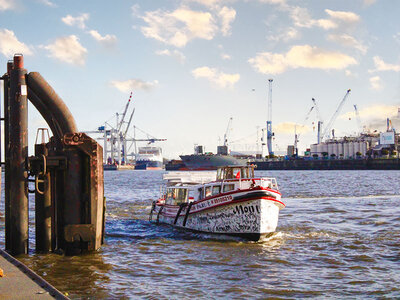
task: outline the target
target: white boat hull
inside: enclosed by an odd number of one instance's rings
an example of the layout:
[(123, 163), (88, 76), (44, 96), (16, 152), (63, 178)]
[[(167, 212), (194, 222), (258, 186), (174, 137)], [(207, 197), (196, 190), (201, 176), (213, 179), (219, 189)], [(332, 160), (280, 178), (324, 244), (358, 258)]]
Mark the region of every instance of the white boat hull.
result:
[(232, 235), (239, 236), (252, 240), (257, 240), (275, 231), (277, 226), (280, 209), (284, 207), (283, 203), (271, 197), (261, 197), (248, 199), (243, 195), (241, 198), (230, 196), (221, 197), (194, 204), (190, 208), (189, 213), (187, 213), (189, 206), (182, 207), (179, 213), (179, 207), (168, 206), (168, 205), (157, 206), (154, 213), (155, 215), (154, 219), (161, 223), (164, 223), (183, 228), (201, 232)]

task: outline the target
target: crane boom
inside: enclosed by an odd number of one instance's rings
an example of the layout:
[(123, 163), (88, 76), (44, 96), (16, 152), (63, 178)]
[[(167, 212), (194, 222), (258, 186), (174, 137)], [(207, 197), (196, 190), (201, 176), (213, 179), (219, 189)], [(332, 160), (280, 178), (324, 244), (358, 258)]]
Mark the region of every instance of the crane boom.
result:
[(123, 138), (125, 138), (129, 129), (132, 119), (133, 116), (135, 111), (135, 108), (134, 108), (129, 119), (126, 129), (123, 136), (125, 137)]
[(126, 105), (121, 119), (119, 123), (118, 122), (118, 126), (117, 131), (119, 132), (121, 130), (123, 122), (124, 122), (124, 119), (126, 115), (128, 109), (132, 96), (132, 91), (130, 95), (130, 96)]
[(229, 120), (226, 131), (224, 135), (224, 146), (228, 146), (228, 138), (229, 132), (231, 128), (233, 118), (231, 117)]
[(269, 154), (269, 155), (273, 155), (272, 144), (272, 139), (273, 135), (272, 128), (272, 85), (273, 79), (268, 79), (269, 85), (268, 104), (267, 129), (267, 146)]
[(324, 130), (322, 135), (322, 139), (323, 139), (330, 136), (330, 133), (329, 133), (337, 117), (345, 102), (351, 91), (351, 89), (348, 89), (346, 93), (335, 112), (328, 123)]
[(360, 118), (357, 106), (355, 103), (354, 106), (356, 117), (358, 128), (360, 135), (363, 131), (363, 128), (362, 127)]

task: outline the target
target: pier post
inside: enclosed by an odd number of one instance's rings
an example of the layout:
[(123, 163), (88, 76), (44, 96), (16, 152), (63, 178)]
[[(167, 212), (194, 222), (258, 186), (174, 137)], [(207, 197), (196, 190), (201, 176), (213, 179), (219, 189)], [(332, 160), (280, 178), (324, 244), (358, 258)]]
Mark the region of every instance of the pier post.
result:
[(9, 141), (10, 137), (9, 126), (9, 99), (10, 79), (11, 71), (13, 68), (13, 61), (7, 61), (7, 73), (5, 73), (3, 77), (4, 107), (4, 143), (5, 147), (4, 156), (4, 167), (5, 171), (4, 176), (4, 183), (5, 205), (5, 248), (8, 252), (11, 246), (10, 235), (10, 198), (9, 194), (10, 188), (9, 189), (10, 181), (9, 172), (10, 166)]
[(50, 179), (50, 173), (46, 165), (46, 159), (48, 156), (48, 150), (43, 140), (41, 144), (35, 144), (35, 157), (43, 157), (43, 169), (38, 172), (39, 173), (36, 177), (38, 182), (35, 191), (35, 227), (36, 247), (36, 251), (44, 253), (51, 251), (52, 247), (52, 238), (51, 234), (52, 224), (51, 190)]
[(27, 72), (23, 67), (23, 55), (14, 55), (14, 67), (10, 75), (9, 114), (9, 163), (8, 176), (6, 176), (7, 184), (10, 190), (5, 195), (9, 197), (6, 201), (10, 206), (10, 218), (9, 216), (10, 226), (9, 245), (6, 247), (13, 255), (24, 254), (28, 253), (28, 198), (27, 175), (26, 166), (28, 154), (28, 130), (27, 126), (28, 120), (27, 93), (27, 88), (25, 78)]

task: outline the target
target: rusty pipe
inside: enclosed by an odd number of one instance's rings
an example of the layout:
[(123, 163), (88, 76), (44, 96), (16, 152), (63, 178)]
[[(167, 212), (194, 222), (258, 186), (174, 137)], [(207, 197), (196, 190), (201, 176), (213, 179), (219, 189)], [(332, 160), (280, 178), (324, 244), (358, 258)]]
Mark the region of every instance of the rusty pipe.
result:
[(30, 72), (27, 76), (27, 84), (29, 88), (43, 103), (47, 110), (46, 115), (49, 111), (54, 116), (55, 120), (59, 126), (63, 135), (70, 133), (74, 133), (78, 132), (77, 126), (75, 121), (71, 113), (68, 108), (60, 97), (56, 93), (53, 89), (38, 72)]

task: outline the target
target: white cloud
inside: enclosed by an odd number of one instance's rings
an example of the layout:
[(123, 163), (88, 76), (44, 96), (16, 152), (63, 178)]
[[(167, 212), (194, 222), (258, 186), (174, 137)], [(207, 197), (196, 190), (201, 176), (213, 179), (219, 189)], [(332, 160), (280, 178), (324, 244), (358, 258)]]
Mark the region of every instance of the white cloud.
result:
[(354, 48), (358, 50), (362, 53), (365, 54), (367, 51), (367, 47), (353, 37), (347, 34), (331, 34), (329, 35), (328, 36), (328, 40), (335, 42), (347, 47)]
[(149, 91), (156, 87), (158, 85), (158, 81), (156, 80), (152, 82), (146, 82), (140, 79), (129, 79), (131, 80), (119, 81), (115, 80), (110, 82), (112, 86), (119, 90), (120, 91), (125, 93), (128, 92), (135, 90), (142, 90)]
[(286, 5), (286, 0), (258, 0), (259, 2), (264, 3), (276, 5)]
[(82, 46), (79, 42), (79, 40), (76, 35), (72, 35), (65, 37), (57, 38), (54, 43), (48, 45), (43, 47), (45, 49), (49, 51), (51, 57), (53, 57), (61, 61), (72, 64), (79, 65), (84, 65), (87, 53), (87, 49)]
[(296, 39), (300, 37), (300, 34), (299, 32), (296, 28), (292, 27), (291, 27), (286, 30), (274, 36), (272, 35), (267, 37), (267, 39), (272, 41), (279, 42), (281, 41), (286, 42)]
[(307, 45), (303, 45), (301, 46), (293, 46), (287, 53), (281, 54), (268, 52), (258, 53), (255, 57), (248, 59), (249, 62), (258, 72), (266, 74), (277, 74), (282, 73), (291, 68), (308, 68), (329, 70), (330, 69), (344, 69), (350, 65), (357, 64), (357, 61), (352, 57), (339, 52), (335, 52)]
[[(375, 104), (377, 105), (372, 105), (359, 110), (358, 109), (360, 118), (361, 118), (365, 120), (373, 120), (379, 118), (385, 118), (390, 117), (388, 118), (396, 117), (398, 113), (398, 107), (397, 105)], [(350, 111), (343, 114), (338, 117), (341, 119), (348, 119), (354, 117), (355, 115), (354, 111)]]
[(182, 63), (184, 63), (185, 59), (186, 59), (185, 55), (181, 52), (177, 50), (170, 51), (169, 49), (165, 49), (163, 50), (159, 50), (155, 52), (157, 55), (166, 56), (170, 56), (175, 58)]
[(12, 10), (13, 9), (16, 7), (16, 4), (14, 0), (0, 0), (0, 11), (8, 10)]
[(211, 82), (223, 88), (229, 87), (233, 87), (235, 83), (239, 81), (241, 75), (237, 74), (230, 74), (224, 73), (220, 71), (215, 68), (210, 68), (206, 66), (203, 67), (200, 67), (193, 70), (192, 71), (192, 75), (196, 78), (205, 78), (209, 80)]
[(89, 33), (93, 38), (102, 44), (106, 46), (112, 46), (116, 44), (117, 40), (116, 36), (107, 34), (104, 36), (101, 35), (98, 31), (94, 30), (90, 30)]
[(369, 6), (375, 3), (377, 1), (375, 0), (363, 0), (363, 2), (365, 6)]
[(70, 16), (72, 15), (67, 15), (67, 16), (62, 18), (62, 21), (67, 25), (72, 26), (76, 26), (81, 29), (85, 29), (86, 28), (86, 24), (84, 23), (89, 19), (89, 15), (88, 13), (84, 13), (76, 17)]
[(221, 58), (224, 60), (229, 60), (233, 58), (229, 55), (224, 53), (222, 55), (221, 53)]
[(5, 56), (10, 58), (16, 53), (21, 53), (25, 55), (31, 55), (33, 54), (31, 48), (26, 45), (18, 40), (13, 31), (6, 29), (0, 29), (0, 53), (1, 53)]
[(285, 122), (274, 125), (274, 132), (280, 134), (294, 134), (295, 130), (297, 134), (306, 133), (310, 131), (310, 129), (307, 125), (303, 126), (299, 124), (292, 122)]
[(218, 16), (220, 17), (221, 23), (221, 31), (224, 36), (226, 36), (230, 35), (231, 25), (231, 24), (234, 20), (236, 16), (236, 12), (233, 8), (229, 8), (225, 6), (219, 11)]
[(55, 4), (49, 0), (36, 0), (43, 4), (50, 7), (56, 7), (56, 4)]
[(180, 8), (172, 12), (167, 12), (160, 10), (150, 12), (146, 12), (144, 17), (142, 17), (148, 26), (141, 27), (141, 30), (144, 35), (149, 38), (153, 38), (164, 43), (179, 47), (183, 47), (191, 40), (197, 38), (211, 40), (216, 33), (218, 29), (211, 14), (207, 12), (201, 12), (195, 11), (185, 8)]
[(356, 23), (360, 21), (360, 17), (356, 14), (352, 12), (342, 11), (334, 11), (329, 9), (325, 9), (325, 12), (332, 18), (336, 20), (341, 21), (345, 23)]
[(374, 56), (373, 59), (375, 65), (375, 69), (373, 70), (369, 70), (370, 73), (380, 71), (390, 71), (399, 72), (400, 70), (400, 65), (389, 64), (384, 62), (379, 56)]
[(376, 90), (381, 90), (383, 88), (382, 85), (381, 78), (378, 76), (374, 76), (369, 79), (371, 87), (371, 89)]

